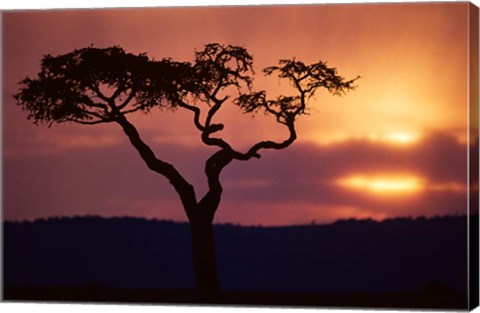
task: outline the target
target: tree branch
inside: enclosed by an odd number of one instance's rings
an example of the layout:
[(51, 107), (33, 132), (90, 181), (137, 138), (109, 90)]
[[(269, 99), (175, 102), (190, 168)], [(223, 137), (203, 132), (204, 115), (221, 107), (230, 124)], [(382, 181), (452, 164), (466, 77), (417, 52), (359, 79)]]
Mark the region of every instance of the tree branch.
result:
[(202, 131), (202, 133), (205, 129), (205, 126), (202, 125), (200, 121), (200, 116), (201, 112), (199, 108), (193, 105), (188, 104), (180, 100), (177, 100), (177, 105), (178, 105), (183, 108), (187, 109), (193, 112), (194, 114), (194, 123), (198, 130)]
[(205, 195), (199, 202), (199, 209), (203, 212), (199, 214), (207, 214), (207, 217), (212, 221), (215, 213), (219, 205), (221, 199), (221, 195), (223, 191), (222, 186), (220, 182), (220, 175), (225, 166), (229, 164), (233, 160), (233, 155), (232, 151), (226, 150), (220, 150), (211, 156), (207, 161), (205, 167), (205, 173), (207, 177), (209, 190)]
[(207, 117), (205, 123), (205, 128), (207, 129), (210, 127), (212, 118), (218, 111), (221, 107), (223, 103), (226, 100), (221, 101), (214, 98), (211, 99), (214, 100), (215, 104), (211, 107), (207, 114)]
[(89, 115), (99, 119), (103, 121), (109, 119), (105, 117), (105, 116), (95, 112), (90, 111), (86, 109), (81, 109), (79, 108), (78, 110), (83, 113), (87, 115)]
[(94, 125), (102, 123), (106, 123), (113, 122), (113, 120), (105, 120), (89, 121), (81, 120), (73, 118), (66, 118), (65, 121), (79, 123), (79, 124), (88, 125)]
[(122, 92), (126, 91), (126, 90), (125, 86), (119, 86), (115, 91), (110, 98), (111, 99), (113, 100), (114, 99), (118, 97)]
[(249, 149), (247, 153), (240, 153), (235, 151), (233, 155), (234, 158), (240, 160), (248, 160), (254, 157), (257, 158), (261, 158), (258, 152), (262, 149), (271, 149), (280, 150), (288, 147), (295, 141), (297, 137), (295, 128), (294, 123), (293, 116), (287, 119), (286, 124), (289, 130), (290, 135), (287, 139), (280, 143), (271, 141), (262, 141), (256, 144)]
[(118, 106), (118, 109), (121, 110), (127, 106), (134, 97), (135, 96), (135, 92), (133, 92), (133, 89), (130, 94), (124, 102)]
[(128, 137), (131, 143), (136, 149), (146, 164), (149, 169), (162, 175), (165, 176), (174, 187), (180, 197), (185, 210), (188, 216), (190, 216), (192, 209), (196, 204), (196, 198), (193, 186), (185, 180), (181, 174), (176, 170), (174, 166), (157, 158), (151, 149), (141, 138), (136, 128), (126, 118), (123, 114), (119, 113), (115, 117), (115, 121), (121, 126)]
[(207, 145), (213, 146), (217, 146), (227, 151), (233, 151), (232, 147), (224, 140), (220, 138), (211, 138), (210, 135), (223, 129), (224, 125), (222, 124), (212, 124), (212, 120), (214, 116), (219, 110), (226, 99), (218, 100), (214, 99), (215, 103), (210, 109), (207, 114), (205, 125), (203, 132), (201, 137), (203, 142)]
[(140, 107), (137, 107), (133, 108), (129, 110), (120, 111), (120, 113), (124, 115), (138, 111), (142, 110), (144, 108)]
[(106, 102), (110, 102), (108, 101), (112, 100), (104, 95), (103, 94), (98, 87), (92, 84), (90, 87), (90, 88), (94, 93), (95, 91), (96, 96), (98, 96), (98, 97)]

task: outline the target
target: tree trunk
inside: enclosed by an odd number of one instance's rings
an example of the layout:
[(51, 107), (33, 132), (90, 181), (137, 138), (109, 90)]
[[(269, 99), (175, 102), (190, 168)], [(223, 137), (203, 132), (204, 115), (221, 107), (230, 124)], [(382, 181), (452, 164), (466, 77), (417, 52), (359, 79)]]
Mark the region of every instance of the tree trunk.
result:
[(190, 221), (192, 242), (193, 260), (194, 269), (196, 274), (197, 289), (202, 300), (215, 301), (220, 295), (220, 289), (215, 257), (215, 249), (213, 225), (211, 220), (202, 216), (198, 216)]

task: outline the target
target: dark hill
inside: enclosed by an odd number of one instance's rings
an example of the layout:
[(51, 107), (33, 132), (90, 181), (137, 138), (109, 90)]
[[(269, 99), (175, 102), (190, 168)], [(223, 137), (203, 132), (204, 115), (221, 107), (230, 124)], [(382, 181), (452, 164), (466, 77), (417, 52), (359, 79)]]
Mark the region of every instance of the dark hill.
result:
[[(314, 225), (282, 227), (245, 227), (230, 225), (217, 225), (215, 229), (218, 266), (223, 291), (309, 293), (393, 293), (435, 289), (465, 293), (467, 286), (467, 218), (463, 217), (414, 218), (403, 218), (377, 222), (369, 220), (346, 220), (327, 225)], [(195, 288), (191, 259), (189, 226), (185, 223), (127, 218), (76, 217), (44, 219), (33, 222), (4, 222), (4, 286), (95, 286), (104, 288), (120, 288), (190, 290)]]

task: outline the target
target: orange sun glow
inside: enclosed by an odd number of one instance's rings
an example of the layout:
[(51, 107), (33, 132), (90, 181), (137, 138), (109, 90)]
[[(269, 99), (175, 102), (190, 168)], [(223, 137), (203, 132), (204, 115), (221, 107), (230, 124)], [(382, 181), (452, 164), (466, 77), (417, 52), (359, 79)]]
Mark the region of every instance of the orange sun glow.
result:
[(413, 176), (394, 176), (390, 177), (386, 176), (375, 176), (371, 177), (359, 175), (355, 175), (337, 180), (337, 185), (344, 187), (351, 188), (377, 194), (388, 194), (411, 193), (420, 191), (425, 188), (424, 182), (420, 178)]

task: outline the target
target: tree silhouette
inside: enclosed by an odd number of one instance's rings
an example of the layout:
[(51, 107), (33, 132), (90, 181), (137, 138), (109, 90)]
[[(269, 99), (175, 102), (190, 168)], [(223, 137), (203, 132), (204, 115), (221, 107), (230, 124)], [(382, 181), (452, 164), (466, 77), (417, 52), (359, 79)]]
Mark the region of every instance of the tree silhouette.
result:
[[(212, 223), (221, 199), (222, 189), (220, 173), (233, 160), (247, 160), (260, 157), (260, 152), (265, 149), (284, 149), (291, 145), (297, 137), (295, 123), (297, 117), (308, 112), (308, 103), (320, 88), (324, 88), (334, 95), (339, 95), (354, 88), (355, 79), (347, 80), (337, 74), (336, 69), (321, 61), (308, 65), (294, 59), (280, 60), (277, 66), (266, 67), (262, 72), (266, 75), (275, 75), (291, 83), (296, 94), (292, 96), (280, 96), (275, 99), (268, 99), (265, 91), (252, 91), (253, 59), (244, 47), (212, 43), (206, 45), (203, 50), (195, 52), (194, 62), (178, 62), (171, 59), (152, 60), (145, 54), (133, 55), (116, 46), (102, 49), (91, 46), (57, 56), (45, 55), (41, 62), (41, 69), (35, 80), (27, 77), (20, 82), (20, 90), (14, 97), (21, 108), (28, 112), (28, 118), (36, 124), (45, 123), (49, 124), (71, 122), (90, 125), (102, 123), (116, 123), (121, 127), (150, 170), (166, 177), (178, 194), (191, 226), (193, 261), (198, 289), (204, 296), (216, 296), (220, 290), (215, 260), (213, 228)], [(173, 165), (156, 156), (153, 150), (143, 141), (134, 125), (127, 119), (127, 115), (138, 111), (146, 113), (157, 107), (189, 110), (193, 115), (193, 123), (200, 133), (202, 142), (206, 145), (216, 147), (217, 151), (207, 159), (204, 170), (208, 183), (208, 191), (198, 199), (193, 187)], [(253, 114), (260, 111), (272, 116), (289, 130), (289, 136), (283, 142), (260, 141), (245, 152), (237, 151), (224, 139), (213, 135), (223, 129), (224, 125), (212, 121), (223, 105), (237, 105), (243, 113)]]

